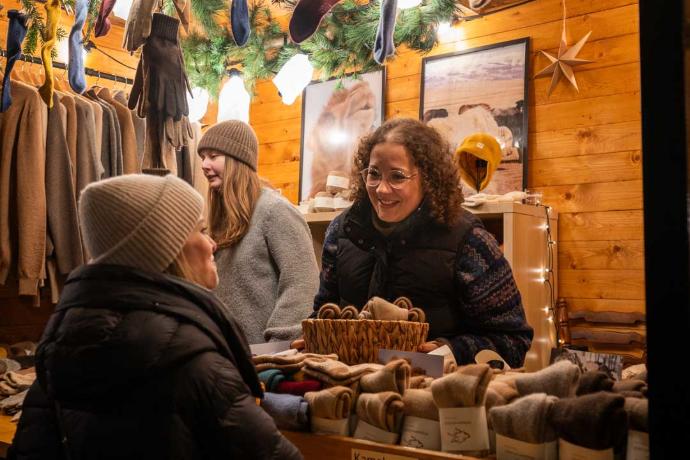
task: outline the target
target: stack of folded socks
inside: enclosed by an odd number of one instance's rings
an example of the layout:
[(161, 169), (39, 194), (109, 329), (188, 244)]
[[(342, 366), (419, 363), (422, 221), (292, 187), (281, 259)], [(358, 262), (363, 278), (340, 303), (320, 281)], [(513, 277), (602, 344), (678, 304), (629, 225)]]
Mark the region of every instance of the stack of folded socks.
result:
[(388, 391), (392, 391), (402, 395), (410, 385), (411, 371), (411, 367), (407, 361), (403, 359), (394, 359), (377, 371), (363, 375), (360, 380), (360, 388), (362, 392), (375, 393)]
[(276, 392), (279, 384), (285, 380), (285, 374), (281, 371), (277, 369), (269, 369), (258, 373), (258, 376), (261, 382), (264, 384), (266, 391), (271, 392)]
[(315, 392), (309, 392), (304, 395), (304, 398), (308, 403), (310, 410), (311, 416), (327, 419), (336, 420), (340, 420), (349, 418), (354, 398), (354, 394), (351, 389), (343, 386), (336, 386)]
[(304, 397), (287, 394), (279, 394), (266, 392), (262, 401), (261, 406), (273, 419), (279, 429), (295, 431), (308, 431), (309, 427), (309, 406)]
[(308, 379), (310, 380), (294, 381), (288, 380), (280, 382), (277, 386), (276, 392), (282, 394), (289, 394), (299, 396), (303, 396), (308, 392), (318, 391), (322, 389), (322, 385), (319, 381)]
[(507, 405), (495, 406), (489, 411), (489, 420), (496, 434), (532, 444), (541, 444), (557, 440), (557, 435), (550, 423), (549, 418), (550, 412), (558, 398), (542, 393), (535, 393), (520, 398)]
[(330, 359), (333, 360), (337, 360), (338, 356), (334, 354), (324, 355), (309, 353), (296, 353), (291, 355), (261, 355), (253, 356), (252, 359), (257, 371), (260, 372), (270, 369), (277, 369), (287, 373), (300, 371), (303, 368), (305, 359), (309, 358), (313, 361)]
[(308, 376), (319, 381), (328, 386), (356, 386), (363, 375), (378, 371), (383, 368), (383, 365), (374, 363), (366, 363), (349, 366), (333, 359), (317, 360), (307, 358), (304, 362), (304, 373)]
[(382, 430), (397, 434), (399, 430), (403, 415), (404, 405), (400, 394), (390, 391), (385, 392), (373, 393), (362, 393), (357, 400), (356, 407), (358, 419)]

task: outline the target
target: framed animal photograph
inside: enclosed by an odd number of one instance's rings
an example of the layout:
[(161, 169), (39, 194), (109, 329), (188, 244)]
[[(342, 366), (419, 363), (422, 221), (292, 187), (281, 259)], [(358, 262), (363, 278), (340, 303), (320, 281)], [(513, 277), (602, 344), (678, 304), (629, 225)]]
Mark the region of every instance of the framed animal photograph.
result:
[[(489, 194), (502, 194), (512, 191), (520, 191), (526, 188), (527, 173), (528, 107), (528, 86), (527, 82), (529, 55), (529, 37), (516, 40), (423, 59), (421, 84), (420, 119), (439, 130), (449, 142), (453, 151), (469, 136), (476, 133), (490, 134), (497, 140), (501, 150), (500, 161), (489, 183), (481, 192)], [(476, 186), (463, 180), (463, 192), (467, 196), (477, 193)]]
[(305, 88), (302, 100), (302, 113), (299, 200), (303, 200), (313, 197), (319, 192), (326, 190), (326, 180), (330, 171), (338, 171), (349, 175), (352, 169), (353, 157), (361, 137), (371, 132), (382, 124), (385, 112), (384, 103), (385, 68), (351, 77), (312, 83)]

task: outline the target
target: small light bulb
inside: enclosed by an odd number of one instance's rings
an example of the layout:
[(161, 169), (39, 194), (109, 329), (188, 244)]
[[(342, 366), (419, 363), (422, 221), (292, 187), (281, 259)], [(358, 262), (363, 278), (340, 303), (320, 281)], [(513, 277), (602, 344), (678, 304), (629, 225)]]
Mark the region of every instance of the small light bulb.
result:
[(550, 308), (547, 306), (548, 307), (544, 307), (543, 310), (545, 313), (548, 313)]
[(553, 323), (553, 318), (550, 316), (547, 318), (548, 322)]

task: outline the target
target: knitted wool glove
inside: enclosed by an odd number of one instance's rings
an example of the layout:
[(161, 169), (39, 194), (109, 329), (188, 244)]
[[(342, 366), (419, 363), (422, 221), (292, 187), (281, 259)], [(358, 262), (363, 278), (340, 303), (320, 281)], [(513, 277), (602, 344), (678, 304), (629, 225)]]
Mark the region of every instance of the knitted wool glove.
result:
[(439, 408), (468, 407), (480, 406), (484, 401), (487, 388), (491, 378), (491, 371), (489, 366), (485, 364), (475, 364), (460, 367), (453, 373), (433, 381), (431, 385), (431, 390), (436, 404)]
[(94, 33), (95, 37), (99, 37), (107, 35), (111, 27), (111, 23), (108, 17), (115, 5), (116, 0), (103, 0), (100, 7), (99, 12), (94, 29)]
[(336, 386), (316, 392), (308, 392), (303, 396), (308, 402), (312, 416), (329, 419), (343, 419), (349, 417), (352, 406), (354, 395), (352, 390), (343, 386)]
[(394, 392), (383, 392), (379, 393), (363, 393), (359, 396), (356, 409), (359, 419), (376, 427), (389, 432), (396, 432), (403, 414), (404, 405), (400, 395)]
[(527, 395), (533, 393), (545, 393), (562, 398), (573, 396), (577, 387), (580, 371), (578, 366), (569, 361), (563, 360), (555, 363), (537, 372), (522, 375), (517, 377), (515, 380), (516, 387), (521, 395)]
[(293, 42), (298, 44), (307, 39), (317, 30), (323, 18), (340, 0), (300, 0), (297, 4), (293, 12), (289, 25), (289, 34)]
[(125, 49), (131, 52), (136, 50), (144, 44), (146, 38), (150, 35), (153, 12), (157, 4), (157, 0), (134, 0), (130, 9), (125, 26), (123, 45)]
[(2, 92), (0, 102), (0, 112), (5, 112), (10, 106), (12, 101), (11, 96), (11, 85), (10, 76), (15, 62), (21, 55), (21, 46), (27, 32), (27, 25), (28, 17), (17, 10), (10, 10), (7, 14), (9, 21), (7, 36), (7, 58), (2, 85)]
[(549, 423), (548, 416), (554, 404), (559, 398), (541, 393), (535, 393), (516, 400), (509, 404), (492, 408), (489, 412), (489, 417), (492, 426), (496, 433), (510, 438), (529, 443), (536, 444), (554, 441), (557, 437), (554, 430)]
[(627, 430), (627, 415), (624, 409), (625, 398), (617, 394), (605, 392), (600, 392), (573, 398), (561, 399), (555, 402), (550, 413), (550, 421), (559, 436), (569, 442), (586, 448), (600, 450), (611, 448), (620, 448), (624, 443)]
[(361, 388), (361, 392), (376, 393), (387, 391), (391, 391), (403, 394), (409, 386), (411, 368), (408, 362), (403, 359), (397, 359), (389, 362), (381, 369), (375, 372), (365, 375), (360, 379)]
[(586, 394), (595, 393), (599, 391), (611, 391), (614, 385), (614, 381), (605, 373), (600, 371), (589, 371), (582, 374), (577, 387), (576, 394), (578, 396)]
[(86, 87), (86, 83), (83, 56), (82, 31), (86, 18), (88, 10), (88, 0), (75, 0), (75, 19), (69, 35), (69, 55), (68, 78), (70, 86), (77, 94), (82, 94)]
[(238, 47), (244, 46), (248, 41), (250, 34), (250, 27), (247, 0), (231, 0), (231, 25), (233, 38)]
[(43, 85), (39, 88), (39, 92), (44, 102), (51, 108), (53, 107), (53, 97), (54, 87), (52, 57), (52, 52), (56, 39), (58, 24), (61, 13), (60, 4), (60, 0), (48, 0), (45, 5), (46, 13), (47, 14), (44, 44), (41, 49), (41, 55), (45, 71), (45, 80)]
[(432, 393), (427, 389), (408, 389), (403, 395), (402, 399), (404, 404), (404, 413), (406, 416), (410, 416), (439, 421), (439, 416), (438, 409), (434, 401)]
[(382, 0), (379, 24), (377, 29), (373, 52), (375, 61), (382, 66), (387, 58), (395, 53), (394, 34), (397, 12), (397, 0)]

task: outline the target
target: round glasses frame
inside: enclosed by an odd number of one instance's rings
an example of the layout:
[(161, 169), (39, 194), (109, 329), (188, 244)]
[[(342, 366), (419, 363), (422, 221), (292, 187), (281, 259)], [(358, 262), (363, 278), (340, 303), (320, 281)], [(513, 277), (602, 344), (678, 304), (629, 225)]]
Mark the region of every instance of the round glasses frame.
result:
[(360, 171), (360, 175), (364, 182), (366, 187), (374, 188), (379, 186), (384, 179), (392, 189), (401, 189), (413, 178), (419, 174), (417, 173), (409, 174), (409, 175), (400, 170), (393, 170), (384, 175), (379, 172), (380, 176), (379, 178), (371, 178), (370, 168), (366, 168)]

